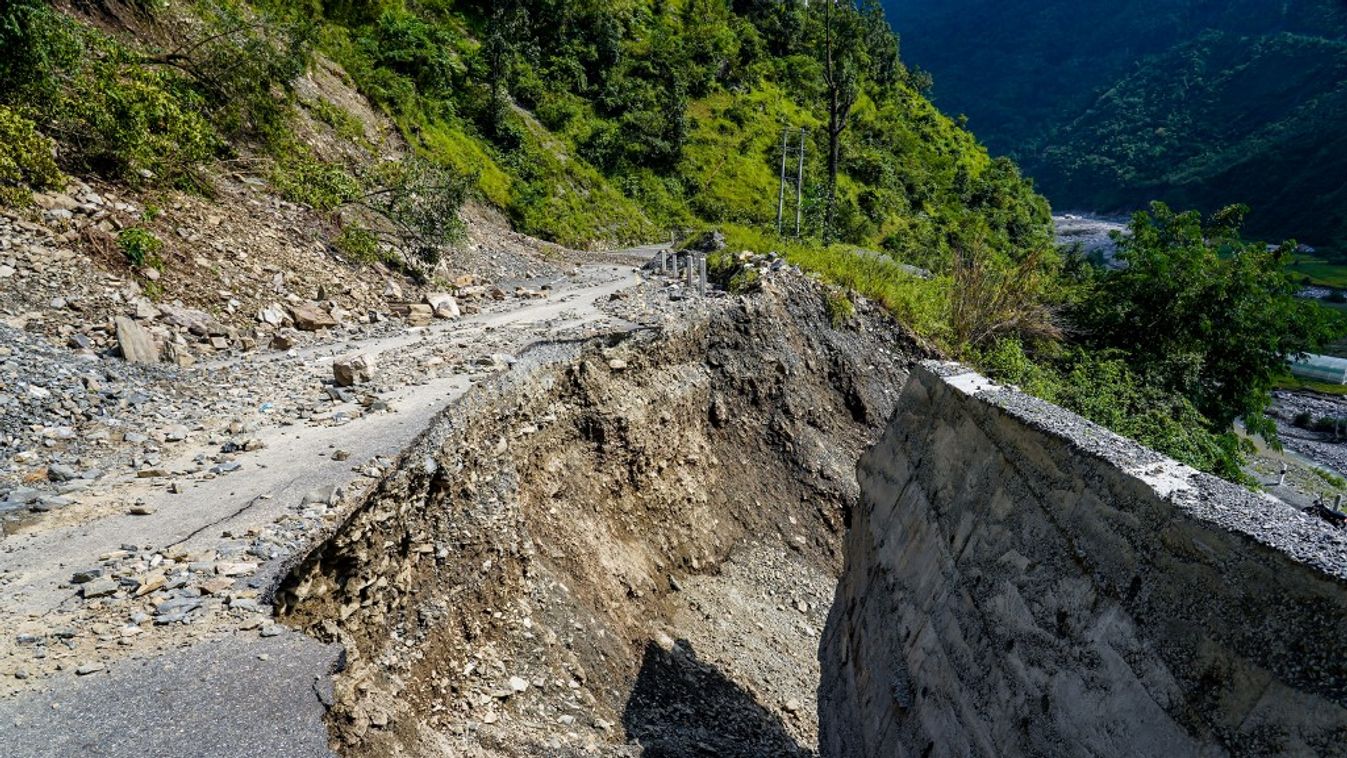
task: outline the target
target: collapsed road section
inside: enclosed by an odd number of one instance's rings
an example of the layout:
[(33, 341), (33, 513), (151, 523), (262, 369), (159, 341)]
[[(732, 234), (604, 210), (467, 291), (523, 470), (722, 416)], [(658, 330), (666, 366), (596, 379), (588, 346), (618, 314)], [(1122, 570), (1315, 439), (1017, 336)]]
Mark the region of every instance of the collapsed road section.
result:
[(840, 562), (844, 516), (857, 497), (854, 463), (891, 412), (913, 356), (922, 352), (890, 319), (863, 303), (851, 323), (833, 326), (821, 287), (793, 274), (770, 275), (757, 296), (723, 300), (705, 316), (603, 341), (552, 345), (533, 350), (487, 391), (472, 394), (438, 420), (360, 506), (282, 584), (275, 597), (282, 622), (346, 647), (349, 665), (338, 677), (331, 726), (348, 755), (436, 754), (564, 755), (594, 750), (613, 755), (807, 755), (815, 752), (816, 649)]

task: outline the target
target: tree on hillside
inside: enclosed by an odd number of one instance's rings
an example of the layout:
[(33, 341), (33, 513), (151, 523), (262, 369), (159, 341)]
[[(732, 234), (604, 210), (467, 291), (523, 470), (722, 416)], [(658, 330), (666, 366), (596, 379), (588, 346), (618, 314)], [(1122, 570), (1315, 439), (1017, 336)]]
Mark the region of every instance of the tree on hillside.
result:
[(839, 167), (841, 138), (848, 126), (853, 108), (862, 91), (866, 71), (869, 65), (866, 47), (866, 38), (860, 14), (850, 0), (825, 0), (823, 7), (821, 60), (824, 79), (828, 145), (827, 168), (827, 193), (825, 201), (824, 236), (828, 242), (832, 239)]
[(1118, 238), (1119, 254), (1126, 267), (1104, 273), (1094, 294), (1076, 309), (1075, 320), (1094, 347), (1121, 351), (1132, 367), (1152, 384), (1189, 398), (1217, 429), (1226, 429), (1241, 416), (1247, 429), (1272, 440), (1276, 428), (1265, 414), (1273, 384), (1291, 356), (1323, 350), (1323, 346), (1347, 333), (1343, 316), (1297, 296), (1298, 286), (1285, 268), (1296, 245), (1288, 242), (1274, 249), (1239, 238), (1246, 207), (1236, 205), (1220, 211), (1205, 223), (1197, 212), (1177, 213), (1161, 203), (1153, 203), (1150, 211), (1134, 215), (1130, 235)]
[(897, 82), (904, 73), (904, 67), (900, 60), (899, 39), (886, 17), (882, 4), (877, 0), (862, 0), (860, 7), (860, 18), (864, 40), (870, 63), (869, 78), (877, 84), (887, 86)]
[(496, 7), (487, 24), (487, 33), (480, 52), (485, 71), (485, 81), (490, 93), (490, 111), (488, 117), (493, 132), (500, 129), (509, 107), (509, 85), (511, 76), (529, 25), (527, 8), (515, 3), (503, 3)]

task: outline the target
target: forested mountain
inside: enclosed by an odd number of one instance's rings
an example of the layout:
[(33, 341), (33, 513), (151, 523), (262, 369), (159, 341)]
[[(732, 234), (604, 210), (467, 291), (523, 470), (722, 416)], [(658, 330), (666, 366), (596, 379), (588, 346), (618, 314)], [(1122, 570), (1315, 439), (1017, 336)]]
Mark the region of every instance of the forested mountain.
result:
[[(343, 200), (340, 168), (308, 165), (264, 108), (240, 115), (238, 105), (265, 101), (257, 95), (283, 86), (295, 62), (312, 49), (338, 62), (362, 93), (391, 116), (421, 158), (471, 179), (477, 195), (506, 211), (520, 230), (572, 246), (655, 239), (704, 222), (775, 225), (783, 128), (806, 133), (803, 218), (805, 235), (886, 249), (922, 265), (939, 268), (952, 232), (993, 240), (1000, 251), (1028, 250), (1050, 239), (1046, 206), (1008, 161), (992, 161), (973, 137), (932, 107), (899, 59), (896, 41), (877, 2), (840, 6), (715, 0), (588, 2), (579, 0), (391, 3), (360, 0), (267, 0), (176, 5), (137, 4), (138, 24), (155, 23), (152, 44), (99, 33), (93, 25), (62, 20), (38, 0), (22, 0), (6, 11), (0, 43), (23, 53), (0, 57), (0, 104), (62, 143), (57, 158), (67, 168), (133, 176), (140, 170), (186, 182), (190, 166), (248, 143), (277, 156), (279, 168), (305, 168), (276, 182), (309, 195), (328, 178), (327, 204)], [(134, 113), (122, 125), (94, 117), (85, 103), (137, 101), (112, 83), (172, 106), (184, 130), (140, 134)], [(253, 24), (268, 28), (268, 41), (296, 54), (270, 54)], [(238, 65), (224, 65), (233, 44), (246, 43)], [(117, 147), (128, 140), (156, 146), (142, 152)], [(183, 7), (197, 7), (196, 19), (180, 22)]]
[(948, 113), (963, 113), (994, 152), (1013, 155), (1059, 209), (1130, 211), (1154, 199), (1210, 211), (1228, 203), (1243, 202), (1253, 207), (1248, 230), (1270, 238), (1292, 237), (1340, 252), (1347, 250), (1347, 141), (1340, 125), (1347, 108), (1347, 4), (1337, 0), (1238, 0), (1234, 2), (1148, 0), (1130, 3), (1072, 2), (885, 0), (890, 16), (902, 36), (905, 58), (935, 74), (935, 102)]
[[(833, 328), (846, 328), (858, 294), (878, 302), (931, 345), (1203, 469), (1242, 477), (1242, 444), (1230, 429), (1235, 417), (1262, 434), (1270, 389), (1287, 356), (1316, 350), (1343, 331), (1327, 311), (1294, 298), (1299, 286), (1285, 274), (1290, 250), (1241, 240), (1241, 208), (1199, 215), (1158, 206), (1134, 220), (1124, 271), (1100, 271), (1055, 249), (1048, 205), (1010, 159), (991, 157), (969, 130), (931, 104), (931, 76), (907, 66), (879, 0), (842, 3), (769, 0), (91, 0), (66, 7), (43, 0), (11, 0), (0, 6), (0, 205), (32, 209), (34, 191), (61, 191), (71, 176), (122, 186), (160, 208), (162, 192), (216, 198), (223, 174), (315, 214), (322, 247), (349, 265), (404, 272), (420, 282), (445, 282), (467, 223), (459, 212), (467, 199), (499, 211), (517, 232), (570, 247), (602, 248), (721, 231), (729, 245), (709, 262), (713, 278), (732, 294), (750, 293), (759, 284), (752, 253), (774, 252), (827, 284), (826, 308)], [(1337, 17), (1288, 3), (1279, 26), (1255, 15), (1256, 5), (1188, 4), (1182, 12), (1154, 1), (1122, 12), (1095, 1), (1079, 8), (981, 4), (956, 13), (924, 6), (928, 31), (909, 33), (909, 51), (933, 68), (948, 62), (941, 91), (959, 94), (991, 135), (1040, 170), (1050, 189), (1100, 193), (1063, 203), (1133, 208), (1157, 194), (1211, 209), (1228, 200), (1249, 200), (1267, 219), (1301, 219), (1289, 232), (1314, 241), (1343, 225), (1325, 210), (1340, 200), (1339, 100), (1319, 87), (1340, 79), (1338, 39), (1309, 33)], [(103, 249), (158, 295), (167, 243), (147, 228), (158, 215), (148, 212)], [(778, 231), (782, 166), (802, 180), (798, 235), (790, 199)], [(1286, 166), (1287, 145), (1323, 148)], [(965, 60), (925, 54), (969, 46)], [(1279, 33), (1256, 42), (1239, 35), (1274, 27)], [(1228, 31), (1188, 36), (1213, 24)], [(1117, 47), (1134, 32), (1137, 48)]]

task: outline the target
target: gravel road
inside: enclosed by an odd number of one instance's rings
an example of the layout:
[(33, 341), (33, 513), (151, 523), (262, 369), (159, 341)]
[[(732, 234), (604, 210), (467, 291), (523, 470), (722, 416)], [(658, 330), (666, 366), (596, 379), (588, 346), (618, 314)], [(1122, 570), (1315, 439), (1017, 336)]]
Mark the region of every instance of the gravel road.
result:
[[(538, 341), (580, 338), (633, 327), (597, 307), (642, 281), (630, 265), (586, 265), (552, 284), (542, 297), (512, 299), (494, 309), (425, 327), (385, 329), (283, 352), (260, 352), (198, 366), (174, 385), (173, 408), (197, 408), (167, 434), (130, 431), (131, 447), (144, 437), (154, 447), (153, 461), (120, 445), (87, 448), (72, 468), (76, 477), (93, 468), (100, 474), (86, 485), (55, 496), (51, 481), (32, 485), (42, 495), (72, 501), (14, 522), (0, 546), (0, 577), (5, 613), (0, 615), (0, 741), (6, 755), (316, 755), (327, 749), (321, 690), (336, 664), (337, 652), (272, 622), (266, 592), (272, 579), (340, 516), (442, 409), (469, 391), (480, 378), (508, 369), (518, 352)], [(354, 354), (365, 355), (376, 368), (370, 382), (345, 389), (333, 385), (333, 362)], [(142, 386), (147, 407), (160, 400), (153, 374)], [(625, 254), (637, 263), (642, 251)]]

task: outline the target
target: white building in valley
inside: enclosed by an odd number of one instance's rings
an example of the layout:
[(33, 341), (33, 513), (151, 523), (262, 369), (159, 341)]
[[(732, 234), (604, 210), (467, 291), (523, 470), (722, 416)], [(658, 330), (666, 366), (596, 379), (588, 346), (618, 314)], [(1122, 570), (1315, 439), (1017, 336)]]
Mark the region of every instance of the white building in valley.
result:
[(1337, 384), (1347, 384), (1347, 358), (1312, 354), (1305, 354), (1291, 360), (1290, 368), (1293, 375), (1299, 378), (1315, 381)]

